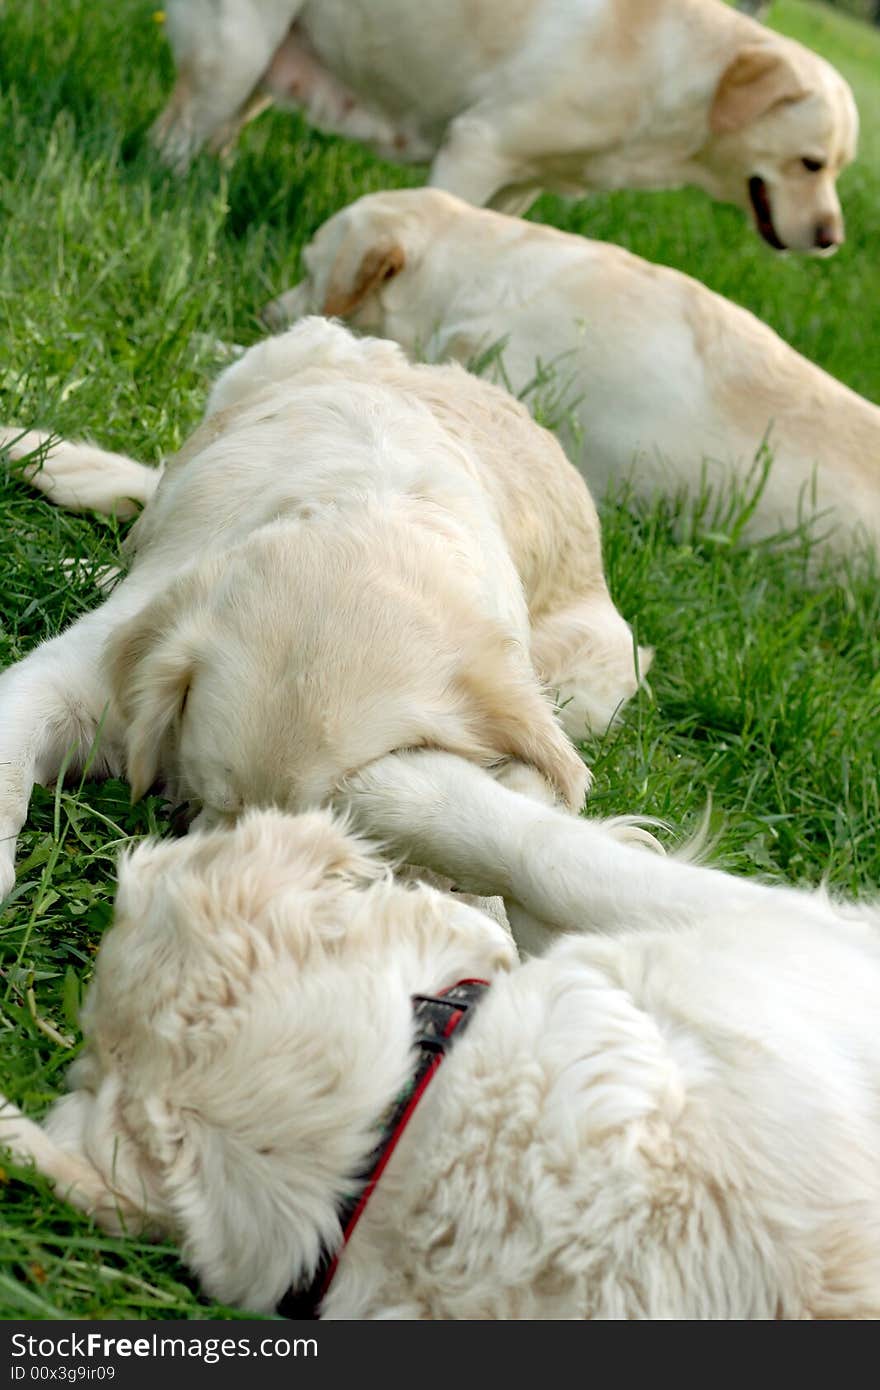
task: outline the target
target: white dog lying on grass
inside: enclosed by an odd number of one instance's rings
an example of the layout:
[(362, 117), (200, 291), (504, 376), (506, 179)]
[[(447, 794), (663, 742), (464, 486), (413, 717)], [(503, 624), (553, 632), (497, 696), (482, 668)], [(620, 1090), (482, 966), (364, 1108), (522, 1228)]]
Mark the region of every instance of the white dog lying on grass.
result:
[[(412, 367), (393, 344), (360, 338), (323, 319), (311, 319), (284, 336), (258, 345), (220, 376), (204, 423), (164, 473), (88, 446), (63, 443), (43, 451), (31, 480), (61, 504), (112, 510), (129, 498), (148, 503), (131, 534), (131, 570), (104, 603), (0, 676), (0, 898), (14, 881), (14, 849), (34, 782), (55, 780), (64, 761), (81, 768), (101, 727), (92, 775), (124, 772), (137, 798), (159, 779), (173, 796), (201, 804), (204, 825), (233, 818), (247, 805), (276, 805), (298, 811), (327, 803), (345, 776), (388, 752), (424, 745), (455, 751), (579, 809), (587, 789), (588, 771), (557, 720), (551, 696), (559, 697), (563, 725), (574, 738), (605, 728), (637, 686), (637, 658), (630, 630), (611, 603), (603, 575), (598, 517), (586, 487), (557, 444), (510, 395), (453, 367)], [(14, 455), (28, 454), (40, 438), (4, 431)]]
[[(554, 924), (584, 929), (519, 967), (508, 934), (478, 911), (427, 887), (401, 888), (372, 853), (325, 812), (299, 817), (251, 810), (236, 828), (138, 848), (122, 863), (115, 924), (102, 944), (83, 1017), (87, 1046), (42, 1129), (9, 1105), (0, 1112), (0, 1141), (52, 1179), (57, 1191), (112, 1229), (172, 1236), (210, 1297), (265, 1313), (335, 1260), (314, 1286), (325, 1318), (875, 1318), (880, 1316), (880, 920), (867, 909), (837, 907), (823, 895), (765, 886), (621, 845), (603, 828), (539, 805), (448, 754), (419, 752), (385, 759), (351, 780), (347, 792), (361, 817), (393, 818), (399, 832), (468, 854), (471, 868)], [(411, 1109), (411, 1076), (437, 1067), (414, 1042), (424, 1024), (410, 997), (438, 994), (475, 977), (490, 986), (465, 986), (451, 998), (469, 997), (468, 1026)], [(378, 1180), (375, 1146), (397, 1101), (411, 1116)]]
[[(371, 193), (329, 219), (304, 251), (305, 279), (268, 307), (266, 318), (275, 326), (315, 311), (344, 317), (358, 328), (398, 341), (411, 355), (468, 362), (498, 343), (506, 379), (514, 392), (523, 392), (543, 365), (580, 428), (570, 447), (594, 492), (601, 497), (609, 483), (627, 479), (642, 498), (736, 480), (758, 496), (744, 533), (753, 538), (790, 530), (820, 513), (815, 530), (834, 550), (851, 551), (859, 538), (880, 541), (880, 410), (797, 353), (756, 317), (677, 271), (639, 259), (621, 248), (473, 207), (434, 189)], [(753, 463), (768, 439), (773, 468), (758, 491)]]

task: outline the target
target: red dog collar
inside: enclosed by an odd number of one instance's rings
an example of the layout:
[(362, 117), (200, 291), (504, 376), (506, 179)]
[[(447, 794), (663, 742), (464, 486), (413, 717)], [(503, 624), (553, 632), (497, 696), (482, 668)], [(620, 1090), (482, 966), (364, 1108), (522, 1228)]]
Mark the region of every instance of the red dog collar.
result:
[(416, 1031), (414, 1041), (421, 1054), (417, 1068), (407, 1085), (395, 1102), (383, 1127), (382, 1137), (360, 1176), (363, 1185), (357, 1194), (348, 1199), (340, 1212), (340, 1223), (343, 1233), (342, 1242), (334, 1254), (324, 1251), (311, 1284), (304, 1290), (289, 1288), (276, 1307), (277, 1314), (285, 1319), (306, 1320), (318, 1318), (320, 1304), (326, 1295), (336, 1271), (339, 1259), (350, 1239), (384, 1170), (420, 1100), (442, 1062), (454, 1036), (460, 1035), (469, 1022), (474, 1008), (488, 987), (488, 982), (480, 980), (462, 980), (438, 996), (416, 995), (412, 999)]

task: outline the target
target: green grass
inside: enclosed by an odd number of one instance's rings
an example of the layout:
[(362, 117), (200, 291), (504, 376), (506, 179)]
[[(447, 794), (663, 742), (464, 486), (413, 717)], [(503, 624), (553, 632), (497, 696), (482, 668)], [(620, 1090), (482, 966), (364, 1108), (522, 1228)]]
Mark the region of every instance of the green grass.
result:
[[(230, 170), (203, 159), (182, 182), (165, 175), (142, 140), (170, 85), (170, 60), (149, 3), (54, 0), (50, 10), (39, 0), (20, 0), (5, 13), (0, 66), (1, 304), (0, 420), (83, 434), (151, 461), (176, 447), (196, 421), (214, 365), (201, 337), (253, 341), (260, 305), (298, 278), (299, 249), (328, 215), (365, 190), (419, 181), (420, 173), (381, 165), (361, 148), (321, 136), (290, 115), (270, 114), (249, 128)], [(657, 814), (685, 831), (698, 822), (710, 794), (722, 861), (736, 869), (870, 893), (878, 882), (878, 707), (880, 703), (880, 602), (874, 568), (808, 568), (805, 552), (738, 547), (708, 516), (683, 530), (674, 503), (639, 512), (608, 502), (603, 513), (608, 568), (616, 601), (657, 653), (650, 683), (616, 734), (585, 751), (597, 774), (594, 809)], [(694, 192), (607, 195), (574, 205), (544, 197), (531, 215), (564, 228), (623, 243), (643, 255), (684, 269), (760, 314), (803, 352), (876, 401), (880, 398), (880, 257), (880, 32), (804, 0), (778, 0), (771, 22), (819, 48), (848, 74), (857, 92), (864, 129), (860, 162), (841, 181), (850, 241), (832, 263), (774, 258), (735, 213)], [(20, 875), (14, 897), (0, 912), (0, 1086), (35, 1115), (59, 1092), (71, 1051), (45, 1034), (36, 1021), (49, 1019), (62, 1034), (75, 1032), (77, 1003), (111, 912), (116, 849), (131, 837), (163, 830), (165, 809), (156, 798), (131, 809), (125, 785), (111, 783), (38, 792), (20, 849)], [(0, 1177), (0, 1316), (213, 1316), (170, 1251), (105, 1237), (57, 1204), (40, 1180), (8, 1168)], [(0, 666), (15, 660), (97, 600), (94, 586), (62, 569), (64, 556), (113, 562), (120, 537), (104, 521), (62, 515), (0, 469)]]

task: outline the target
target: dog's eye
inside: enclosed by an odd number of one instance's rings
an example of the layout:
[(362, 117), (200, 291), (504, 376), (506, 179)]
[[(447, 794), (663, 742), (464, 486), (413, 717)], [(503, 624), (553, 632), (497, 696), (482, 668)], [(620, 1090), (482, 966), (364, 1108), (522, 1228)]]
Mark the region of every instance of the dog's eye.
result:
[(823, 161), (814, 159), (807, 157), (803, 157), (801, 162), (803, 166), (808, 172), (813, 173), (821, 171), (825, 167)]

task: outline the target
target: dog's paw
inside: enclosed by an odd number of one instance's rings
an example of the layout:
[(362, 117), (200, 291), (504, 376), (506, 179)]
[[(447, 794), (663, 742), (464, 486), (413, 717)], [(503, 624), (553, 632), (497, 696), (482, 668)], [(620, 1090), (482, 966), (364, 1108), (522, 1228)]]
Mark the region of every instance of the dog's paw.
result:
[(18, 1107), (0, 1092), (0, 1148), (8, 1150), (17, 1162), (28, 1163), (31, 1157), (31, 1150), (27, 1140), (35, 1126), (26, 1118)]
[(577, 814), (582, 807), (591, 789), (593, 779), (590, 770), (573, 754), (571, 761), (574, 772), (568, 785), (562, 789), (568, 793), (563, 801), (560, 797), (560, 792), (537, 769), (518, 760), (512, 759), (492, 769), (495, 780), (508, 789), (546, 806), (569, 810)]
[(528, 797), (541, 804), (553, 807), (557, 804), (557, 793), (545, 777), (534, 768), (518, 761), (512, 760), (501, 765), (494, 772), (495, 780), (511, 791)]
[(179, 177), (188, 171), (198, 150), (198, 142), (187, 119), (180, 113), (173, 98), (154, 123), (149, 132), (149, 141), (156, 152), (161, 163)]

